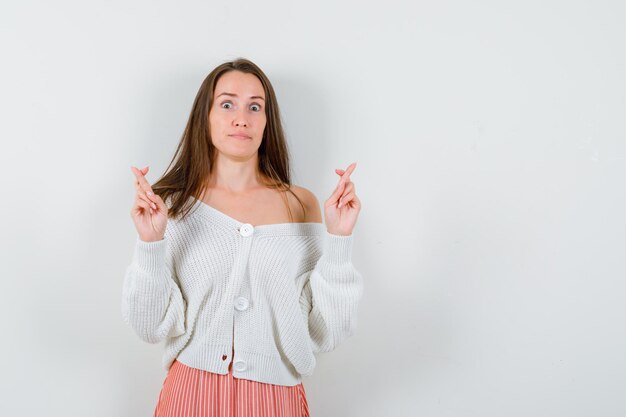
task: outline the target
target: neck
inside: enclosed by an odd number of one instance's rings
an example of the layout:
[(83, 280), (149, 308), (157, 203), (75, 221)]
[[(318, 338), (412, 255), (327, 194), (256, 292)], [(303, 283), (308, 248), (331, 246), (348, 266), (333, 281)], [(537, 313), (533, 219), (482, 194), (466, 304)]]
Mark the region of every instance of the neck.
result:
[(235, 160), (218, 152), (212, 171), (209, 187), (220, 189), (231, 193), (238, 194), (263, 186), (258, 169), (258, 154), (255, 153), (252, 157), (246, 160), (239, 159)]

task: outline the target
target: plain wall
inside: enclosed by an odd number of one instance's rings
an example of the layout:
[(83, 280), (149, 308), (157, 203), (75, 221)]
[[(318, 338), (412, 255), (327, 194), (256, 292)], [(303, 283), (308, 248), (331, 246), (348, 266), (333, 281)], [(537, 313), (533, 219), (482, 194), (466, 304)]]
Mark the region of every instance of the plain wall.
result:
[(180, 139), (196, 93), (207, 73), (220, 63), (243, 55), (266, 71), (276, 90), (292, 156), (295, 183), (313, 190), (323, 206), (338, 180), (333, 169), (358, 161), (352, 179), (363, 206), (355, 231), (354, 263), (365, 279), (357, 333), (334, 351), (320, 355), (314, 376), (303, 379), (313, 417), (427, 416), (495, 417), (625, 415), (626, 361), (625, 255), (626, 243), (626, 5), (620, 1), (557, 1), (317, 2), (284, 2), (42, 1), (3, 2), (0, 6), (0, 72), (1, 204), (2, 320), (0, 416), (152, 416), (165, 375), (161, 365), (163, 346), (143, 343), (122, 320), (120, 309), (123, 272), (131, 260), (136, 232), (129, 213), (135, 195), (130, 165), (152, 167), (147, 179), (154, 182), (167, 166)]

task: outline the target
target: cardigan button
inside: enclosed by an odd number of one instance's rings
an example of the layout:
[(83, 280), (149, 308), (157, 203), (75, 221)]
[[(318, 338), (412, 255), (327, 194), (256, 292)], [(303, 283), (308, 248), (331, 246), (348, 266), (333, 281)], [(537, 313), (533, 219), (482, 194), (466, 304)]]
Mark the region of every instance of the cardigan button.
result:
[(254, 226), (248, 223), (244, 223), (246, 224), (242, 224), (239, 229), (240, 234), (245, 237), (251, 236), (253, 234)]
[(224, 361), (227, 359), (227, 355), (223, 355), (222, 358), (223, 362)]
[(243, 297), (238, 297), (236, 300), (235, 304), (235, 308), (240, 311), (243, 311), (247, 309), (249, 305), (249, 302), (247, 298)]
[(234, 369), (240, 372), (247, 370), (246, 369), (246, 364), (245, 362), (241, 360), (237, 360), (234, 364)]

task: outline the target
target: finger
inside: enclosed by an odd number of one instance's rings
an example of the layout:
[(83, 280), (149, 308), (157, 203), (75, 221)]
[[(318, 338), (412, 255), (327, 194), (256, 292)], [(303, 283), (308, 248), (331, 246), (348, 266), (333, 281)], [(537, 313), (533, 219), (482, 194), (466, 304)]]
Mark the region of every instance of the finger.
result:
[(137, 196), (148, 203), (153, 209), (157, 209), (157, 204), (151, 199), (149, 199), (145, 192), (139, 185), (136, 181), (135, 186), (137, 194)]
[(338, 201), (340, 205), (344, 205), (342, 204), (341, 204), (345, 199), (346, 195), (351, 192), (354, 193), (355, 191), (355, 187), (354, 182), (350, 181), (346, 183), (345, 182), (345, 186), (341, 195)]
[(355, 162), (351, 164), (350, 164), (346, 170), (341, 175), (341, 177), (340, 181), (349, 181), (351, 173), (353, 172), (356, 166), (356, 162)]
[(341, 174), (339, 174), (340, 176), (337, 186), (338, 188), (343, 185), (342, 184), (346, 182), (347, 176), (345, 175), (346, 171), (340, 170), (344, 172)]
[(340, 199), (340, 201), (338, 205), (338, 208), (340, 208), (350, 203), (351, 200), (355, 197), (355, 193), (354, 192), (350, 192)]
[(346, 184), (344, 190), (343, 194), (344, 196), (348, 193), (355, 190), (355, 187), (354, 182), (350, 181), (349, 181), (344, 184)]
[(147, 190), (142, 185), (140, 181), (137, 180), (134, 182), (135, 188), (138, 192), (141, 192), (144, 196), (148, 197)]
[(341, 177), (335, 190), (331, 196), (327, 201), (330, 204), (336, 204), (339, 198), (345, 191), (345, 186), (346, 182), (349, 182), (349, 176), (354, 170), (356, 166), (356, 161), (355, 163), (350, 164), (347, 169), (343, 173)]
[(141, 171), (135, 167), (131, 167), (131, 169), (135, 176), (137, 181), (139, 181), (139, 182), (142, 187), (146, 187), (151, 190), (151, 186), (146, 179), (142, 169)]
[(152, 189), (150, 185), (143, 174), (143, 172), (134, 167), (131, 167), (134, 173), (139, 184), (145, 191), (148, 197), (152, 200), (154, 200), (154, 194)]
[(345, 187), (345, 183), (343, 183), (340, 181), (333, 193), (329, 198), (327, 201), (329, 204), (333, 204), (334, 205), (336, 203), (343, 193)]
[(135, 202), (134, 211), (139, 212), (141, 211), (140, 208), (146, 211), (150, 210), (151, 209), (148, 203), (141, 199), (137, 197), (135, 200)]
[[(164, 213), (168, 213), (168, 209), (162, 198), (158, 194), (154, 194), (154, 192), (152, 197), (143, 189), (139, 188), (139, 191), (150, 204), (155, 212), (160, 211)], [(138, 188), (139, 186), (136, 182), (136, 188)]]
[(348, 193), (354, 190), (355, 187), (353, 182), (349, 181), (343, 184), (345, 184), (345, 185), (341, 194), (340, 199), (346, 195)]
[(149, 198), (145, 189), (140, 186), (139, 182), (135, 181), (134, 185), (137, 193), (146, 199), (146, 201), (150, 202), (154, 202), (154, 198)]
[(160, 210), (167, 214), (168, 210), (168, 209), (163, 200), (158, 194), (154, 194), (153, 200), (157, 207), (156, 211), (157, 210)]
[(350, 205), (354, 208), (359, 208), (361, 207), (361, 203), (359, 198), (355, 194), (352, 200), (350, 201)]
[(131, 166), (131, 170), (133, 173), (135, 169), (136, 170), (140, 172), (144, 175), (149, 171), (149, 166), (147, 166), (140, 170), (137, 168), (133, 166)]
[(142, 200), (142, 204), (145, 204), (147, 205), (143, 207), (145, 209), (143, 210), (149, 211), (151, 215), (158, 211), (157, 210), (151, 207), (151, 203), (146, 204), (147, 203), (146, 202)]
[(134, 166), (131, 166), (131, 171), (136, 178), (139, 172), (140, 173), (143, 175), (143, 170), (140, 170)]
[(343, 175), (346, 176), (346, 175), (349, 177), (355, 169), (356, 167), (356, 162), (354, 162), (348, 166), (346, 170), (345, 170)]

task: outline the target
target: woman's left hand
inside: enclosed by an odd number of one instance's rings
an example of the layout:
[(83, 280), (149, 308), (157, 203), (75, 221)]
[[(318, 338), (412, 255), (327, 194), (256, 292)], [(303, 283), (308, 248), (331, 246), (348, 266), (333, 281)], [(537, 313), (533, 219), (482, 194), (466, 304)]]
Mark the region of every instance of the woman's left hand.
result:
[(337, 169), (334, 171), (341, 177), (335, 190), (331, 196), (326, 201), (324, 206), (326, 227), (329, 233), (337, 235), (351, 235), (361, 208), (361, 203), (355, 193), (355, 188), (354, 183), (349, 179), (356, 166), (356, 161), (348, 166), (347, 170)]

